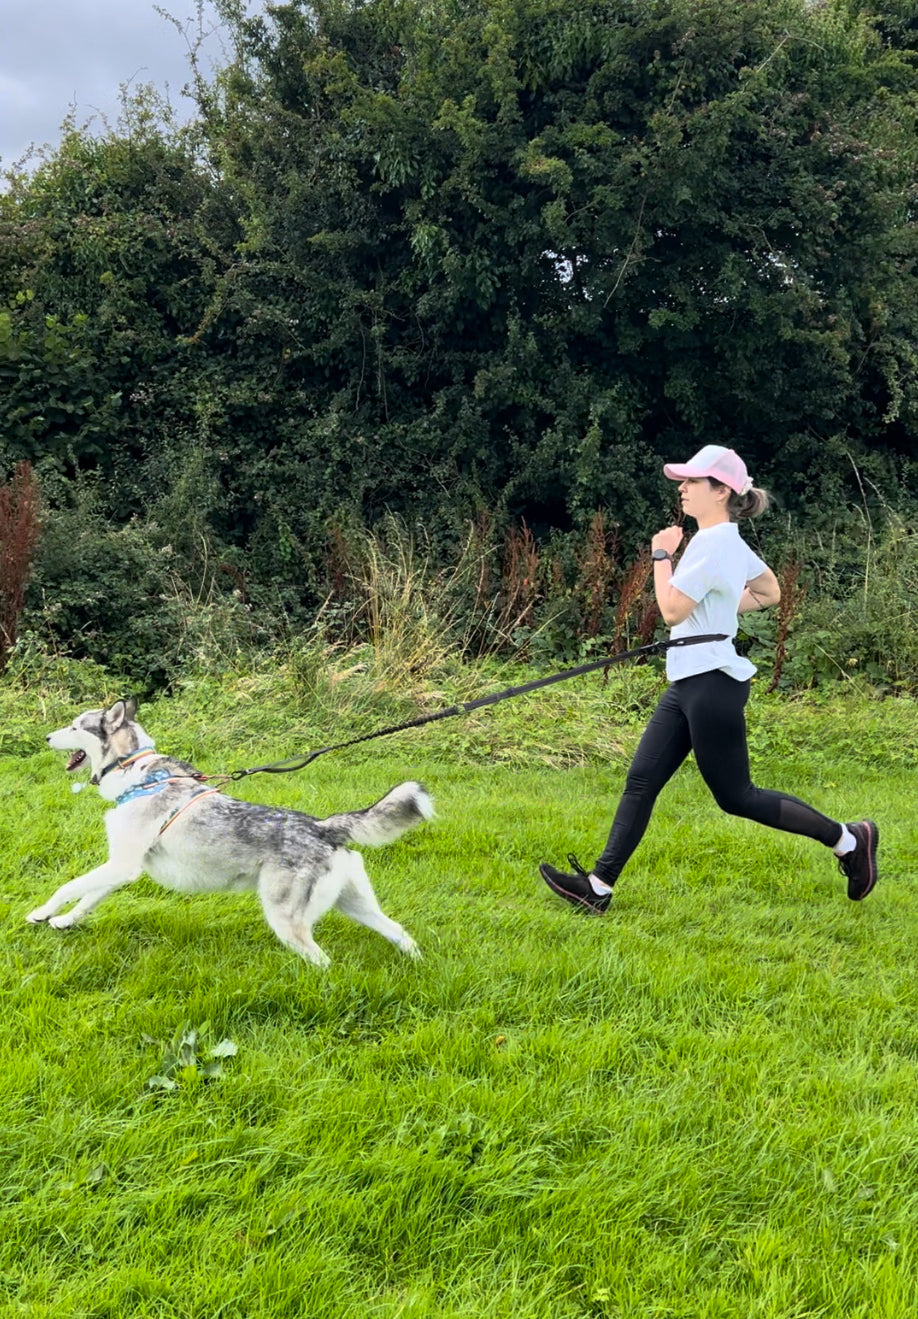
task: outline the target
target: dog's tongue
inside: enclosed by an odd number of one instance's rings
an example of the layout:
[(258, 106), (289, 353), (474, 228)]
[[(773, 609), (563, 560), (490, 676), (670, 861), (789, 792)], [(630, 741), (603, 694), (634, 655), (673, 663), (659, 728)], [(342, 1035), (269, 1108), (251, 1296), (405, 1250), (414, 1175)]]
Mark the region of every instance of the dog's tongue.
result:
[(78, 768), (86, 760), (86, 753), (81, 750), (75, 750), (70, 756), (66, 765), (67, 772), (70, 772)]

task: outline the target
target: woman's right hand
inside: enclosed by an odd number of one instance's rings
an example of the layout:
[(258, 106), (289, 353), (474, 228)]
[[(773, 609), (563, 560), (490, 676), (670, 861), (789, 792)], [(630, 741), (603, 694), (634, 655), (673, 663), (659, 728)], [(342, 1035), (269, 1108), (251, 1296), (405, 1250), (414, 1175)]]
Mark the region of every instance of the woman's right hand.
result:
[(683, 532), (681, 527), (674, 525), (661, 530), (655, 534), (651, 542), (651, 550), (662, 549), (673, 556), (683, 540)]

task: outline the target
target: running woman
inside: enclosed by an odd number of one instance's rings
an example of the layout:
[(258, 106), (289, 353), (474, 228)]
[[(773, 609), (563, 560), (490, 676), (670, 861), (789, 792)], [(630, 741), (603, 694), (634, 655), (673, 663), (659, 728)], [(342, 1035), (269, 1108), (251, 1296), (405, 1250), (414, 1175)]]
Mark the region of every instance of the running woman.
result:
[(539, 871), (550, 888), (566, 901), (599, 915), (607, 910), (614, 884), (644, 835), (658, 794), (692, 750), (700, 772), (721, 810), (786, 832), (807, 836), (832, 849), (847, 880), (847, 897), (860, 902), (877, 883), (878, 826), (871, 820), (842, 824), (823, 815), (796, 797), (755, 787), (750, 778), (744, 713), (755, 665), (737, 654), (733, 644), (739, 614), (777, 604), (781, 591), (774, 573), (741, 539), (736, 522), (760, 515), (768, 506), (768, 494), (753, 485), (744, 462), (733, 449), (707, 444), (685, 464), (665, 464), (664, 475), (678, 483), (683, 510), (698, 526), (674, 571), (673, 558), (684, 536), (680, 526), (670, 526), (654, 535), (651, 545), (656, 602), (672, 637), (724, 633), (728, 639), (667, 651), (668, 687), (657, 706), (631, 764), (606, 847), (589, 873), (570, 855), (571, 874), (543, 862)]

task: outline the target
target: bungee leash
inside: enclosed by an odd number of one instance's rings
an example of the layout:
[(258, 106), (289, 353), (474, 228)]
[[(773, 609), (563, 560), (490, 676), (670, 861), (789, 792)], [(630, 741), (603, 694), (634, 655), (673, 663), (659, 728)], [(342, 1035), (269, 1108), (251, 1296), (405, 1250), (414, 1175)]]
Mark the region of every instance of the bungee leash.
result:
[(511, 687), (391, 726), (380, 729), (279, 762), (233, 771), (225, 775), (200, 776), (202, 780), (219, 779), (226, 781), (238, 781), (253, 774), (294, 772), (305, 768), (320, 756), (378, 738), (470, 712), (586, 673), (597, 671), (628, 660), (660, 654), (671, 648), (678, 648), (703, 643), (728, 640), (727, 634), (704, 634), (655, 642), (599, 660), (587, 663), (520, 685)]

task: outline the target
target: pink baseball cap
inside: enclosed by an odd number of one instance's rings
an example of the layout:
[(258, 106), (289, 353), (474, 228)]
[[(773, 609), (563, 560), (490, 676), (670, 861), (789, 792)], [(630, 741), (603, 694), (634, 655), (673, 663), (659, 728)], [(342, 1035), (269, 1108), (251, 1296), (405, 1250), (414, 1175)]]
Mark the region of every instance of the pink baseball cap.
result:
[(738, 494), (745, 494), (752, 489), (752, 482), (744, 462), (734, 450), (718, 445), (706, 445), (685, 464), (665, 464), (663, 470), (666, 477), (673, 480), (693, 479), (709, 477), (729, 487)]

